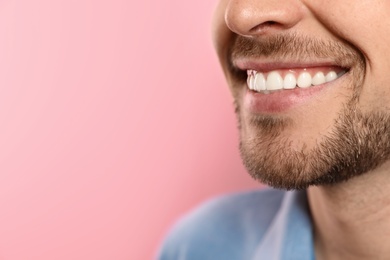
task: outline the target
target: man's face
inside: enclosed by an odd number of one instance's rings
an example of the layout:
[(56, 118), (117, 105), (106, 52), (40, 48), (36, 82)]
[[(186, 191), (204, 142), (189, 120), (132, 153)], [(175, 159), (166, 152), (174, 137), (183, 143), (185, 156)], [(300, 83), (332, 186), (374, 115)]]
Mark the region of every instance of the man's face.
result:
[(289, 189), (305, 188), (310, 185), (328, 184), (343, 181), (376, 168), (390, 158), (390, 18), (390, 0), (352, 0), (221, 0), (215, 14), (213, 28), (215, 46), (235, 101), (240, 130), (240, 148), (244, 163), (252, 176), (272, 186)]

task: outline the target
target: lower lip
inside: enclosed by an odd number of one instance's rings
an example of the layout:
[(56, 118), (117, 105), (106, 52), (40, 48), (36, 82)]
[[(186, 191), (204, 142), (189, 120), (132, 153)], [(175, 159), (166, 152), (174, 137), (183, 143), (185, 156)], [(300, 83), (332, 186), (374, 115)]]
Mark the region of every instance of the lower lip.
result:
[(320, 93), (329, 83), (323, 85), (308, 87), (310, 88), (301, 88), (297, 87), (291, 90), (281, 90), (272, 92), (268, 94), (261, 93), (250, 90), (245, 86), (246, 92), (244, 98), (244, 104), (250, 112), (257, 114), (266, 114), (287, 112), (289, 110), (302, 105), (308, 102)]

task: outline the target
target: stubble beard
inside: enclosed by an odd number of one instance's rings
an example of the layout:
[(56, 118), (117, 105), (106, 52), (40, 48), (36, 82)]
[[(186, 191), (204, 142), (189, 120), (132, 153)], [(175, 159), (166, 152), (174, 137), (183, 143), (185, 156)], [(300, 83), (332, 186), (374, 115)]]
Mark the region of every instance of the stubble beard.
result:
[[(240, 151), (243, 162), (252, 177), (266, 184), (276, 188), (289, 190), (294, 189), (304, 189), (312, 185), (329, 185), (345, 181), (374, 169), (390, 158), (390, 115), (383, 113), (375, 113), (363, 114), (358, 108), (346, 107), (337, 120), (331, 133), (321, 138), (314, 148), (297, 150), (291, 147), (291, 141), (285, 134), (283, 129), (288, 126), (288, 122), (270, 122), (269, 118), (260, 119), (255, 126), (259, 132), (258, 136), (249, 139), (241, 136), (240, 141)], [(264, 129), (262, 124), (267, 125)]]
[(240, 131), (240, 151), (243, 162), (248, 171), (253, 178), (273, 187), (286, 190), (297, 189), (305, 189), (311, 185), (330, 185), (346, 181), (352, 178), (373, 170), (390, 158), (390, 113), (383, 111), (377, 111), (363, 112), (359, 107), (359, 94), (362, 88), (365, 67), (361, 56), (355, 55), (359, 60), (354, 77), (353, 95), (340, 112), (334, 122), (332, 129), (325, 135), (318, 138), (315, 146), (309, 149), (304, 146), (298, 150), (292, 146), (293, 140), (289, 139), (288, 130), (295, 123), (289, 118), (280, 118), (269, 116), (260, 116), (248, 118), (244, 117), (238, 100), (236, 100), (236, 112), (238, 119)]

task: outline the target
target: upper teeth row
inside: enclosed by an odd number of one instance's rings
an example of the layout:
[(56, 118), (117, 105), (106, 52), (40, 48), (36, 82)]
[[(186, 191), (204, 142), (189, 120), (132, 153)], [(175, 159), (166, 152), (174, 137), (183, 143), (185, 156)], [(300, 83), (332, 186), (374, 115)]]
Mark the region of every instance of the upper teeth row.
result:
[(247, 82), (249, 89), (260, 92), (261, 91), (271, 90), (290, 89), (294, 89), (295, 87), (306, 88), (313, 86), (320, 85), (332, 81), (336, 79), (340, 76), (334, 71), (329, 71), (326, 75), (322, 72), (318, 72), (313, 76), (309, 73), (305, 71), (299, 74), (297, 78), (293, 73), (287, 73), (284, 78), (283, 78), (279, 72), (275, 71), (271, 72), (266, 76), (262, 73), (252, 70), (247, 70), (248, 76)]

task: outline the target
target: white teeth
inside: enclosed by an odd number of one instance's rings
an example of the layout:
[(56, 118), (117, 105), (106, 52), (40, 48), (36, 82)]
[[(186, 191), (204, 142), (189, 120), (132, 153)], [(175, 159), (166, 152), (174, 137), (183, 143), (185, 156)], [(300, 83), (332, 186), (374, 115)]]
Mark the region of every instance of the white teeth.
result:
[(272, 72), (270, 72), (267, 78), (266, 85), (266, 89), (269, 90), (278, 90), (283, 88), (283, 79), (279, 73), (274, 71)]
[(319, 85), (330, 82), (334, 80), (343, 75), (346, 72), (344, 71), (338, 74), (334, 71), (327, 72), (326, 77), (323, 72), (318, 72), (312, 77), (310, 73), (305, 71), (299, 74), (297, 79), (295, 74), (290, 72), (285, 75), (284, 80), (280, 73), (276, 71), (270, 71), (266, 77), (264, 73), (262, 73), (252, 70), (247, 70), (248, 77), (247, 82), (248, 88), (257, 92), (267, 93), (272, 90), (293, 89), (297, 87), (302, 88), (306, 88)]
[(254, 78), (254, 87), (256, 91), (259, 91), (266, 90), (266, 80), (263, 74), (264, 73), (257, 73)]
[(326, 76), (326, 82), (329, 82), (334, 80), (337, 79), (337, 75), (336, 72), (332, 71), (330, 71)]
[(298, 87), (302, 88), (306, 88), (311, 86), (312, 82), (312, 78), (311, 76), (308, 72), (304, 72), (299, 75), (297, 82)]
[(291, 73), (289, 73), (285, 76), (284, 81), (283, 88), (286, 89), (291, 89), (295, 88), (297, 83), (296, 80), (295, 76)]
[(314, 86), (324, 84), (326, 81), (325, 77), (323, 72), (319, 72), (317, 73), (316, 73), (312, 79), (312, 83)]

